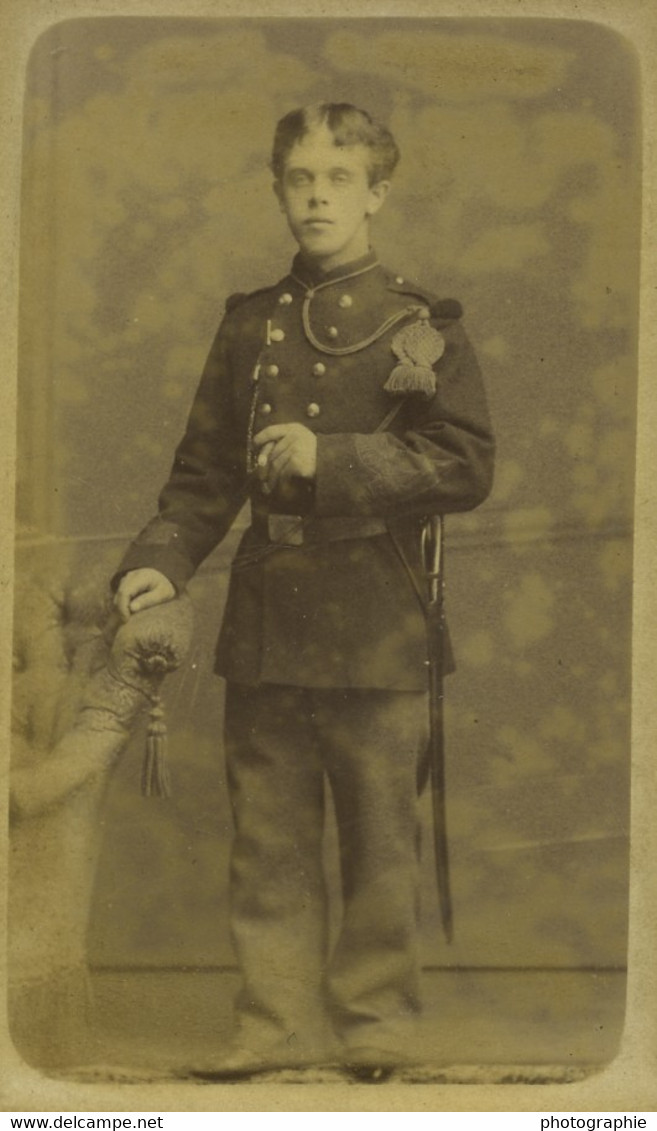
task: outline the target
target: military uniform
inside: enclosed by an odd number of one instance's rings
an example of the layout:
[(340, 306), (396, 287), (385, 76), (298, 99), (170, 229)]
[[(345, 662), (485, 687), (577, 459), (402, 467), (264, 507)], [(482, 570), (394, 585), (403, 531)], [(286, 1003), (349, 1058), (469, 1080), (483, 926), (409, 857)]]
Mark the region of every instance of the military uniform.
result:
[[(223, 536), (248, 497), (253, 519), (236, 554), (215, 668), (228, 682), (226, 711), (228, 776), (236, 828), (232, 870), (232, 927), (244, 981), (237, 1008), (242, 1042), (255, 1050), (295, 1037), (298, 1059), (304, 1059), (305, 1037), (327, 1003), (334, 1023), (348, 1045), (399, 1046), (401, 1024), (419, 1009), (417, 953), (416, 766), (426, 734), (427, 649), (420, 533), (426, 515), (472, 509), (486, 497), (492, 480), (493, 440), (478, 365), (461, 325), (459, 303), (437, 298), (388, 270), (372, 254), (325, 273), (300, 254), (280, 283), (248, 295), (232, 296), (211, 350), (170, 477), (161, 495), (159, 513), (128, 550), (120, 571), (153, 566), (181, 589)], [(269, 424), (301, 422), (318, 436), (316, 480), (292, 480), (265, 496), (254, 473), (253, 436)], [(331, 786), (339, 829), (344, 902), (341, 934), (331, 960), (327, 960), (321, 838), (324, 778)]]

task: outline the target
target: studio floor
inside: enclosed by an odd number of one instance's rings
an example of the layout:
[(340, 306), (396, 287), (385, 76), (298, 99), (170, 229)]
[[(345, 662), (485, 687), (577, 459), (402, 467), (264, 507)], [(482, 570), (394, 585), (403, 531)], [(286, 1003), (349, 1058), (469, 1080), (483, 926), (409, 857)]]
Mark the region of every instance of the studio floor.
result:
[[(419, 1081), (549, 1082), (576, 1080), (599, 1070), (615, 1057), (622, 1033), (625, 997), (625, 972), (612, 970), (479, 969), (426, 971), (424, 978), (425, 1010), (413, 1055), (414, 1067), (398, 1071), (397, 1078)], [(150, 1079), (180, 1078), (181, 1073), (221, 1052), (230, 1028), (231, 1003), (237, 979), (231, 971), (130, 970), (98, 969), (92, 972), (93, 1000), (88, 1064), (72, 1072), (75, 1076)], [(291, 1070), (259, 1077), (270, 1082), (275, 1074), (286, 1080), (343, 1078), (338, 1068), (330, 1065), (317, 1069)]]

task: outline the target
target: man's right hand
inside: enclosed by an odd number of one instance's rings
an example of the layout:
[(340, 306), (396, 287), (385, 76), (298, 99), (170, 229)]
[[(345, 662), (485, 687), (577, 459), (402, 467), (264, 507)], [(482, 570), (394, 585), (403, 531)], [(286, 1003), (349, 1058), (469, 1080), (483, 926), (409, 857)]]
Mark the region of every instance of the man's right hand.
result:
[(172, 583), (167, 577), (157, 570), (149, 568), (140, 568), (128, 572), (122, 577), (115, 595), (114, 604), (123, 620), (127, 621), (131, 615), (143, 610), (172, 600), (176, 595), (176, 589)]

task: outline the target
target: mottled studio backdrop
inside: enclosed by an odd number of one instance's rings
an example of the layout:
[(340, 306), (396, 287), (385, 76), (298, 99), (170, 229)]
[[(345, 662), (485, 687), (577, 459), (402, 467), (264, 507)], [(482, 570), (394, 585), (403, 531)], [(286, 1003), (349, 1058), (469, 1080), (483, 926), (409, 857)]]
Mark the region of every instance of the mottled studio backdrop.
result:
[[(373, 236), (383, 261), (446, 297), (459, 297), (486, 373), (500, 447), (494, 495), (477, 513), (449, 520), (447, 598), (458, 667), (448, 686), (448, 778), (457, 936), (451, 949), (440, 938), (430, 852), (426, 861), (424, 954), (429, 965), (618, 967), (625, 962), (632, 496), (638, 253), (638, 119), (636, 59), (618, 35), (578, 20), (158, 20), (101, 18), (60, 23), (38, 42), (31, 58), (25, 114), (20, 403), (19, 567), (27, 567), (47, 544), (62, 545), (81, 573), (102, 561), (110, 572), (129, 537), (150, 517), (227, 294), (272, 282), (285, 273), (293, 247), (273, 197), (267, 163), (274, 122), (296, 104), (323, 99), (355, 101), (390, 123), (402, 149), (402, 164)], [(223, 600), (232, 538), (206, 564), (192, 585), (200, 612), (193, 659), (168, 688), (174, 798), (161, 804), (139, 798), (141, 739), (130, 749), (112, 784), (90, 944), (91, 960), (100, 965), (210, 966), (230, 963), (225, 887), (230, 821), (222, 774), (221, 685), (210, 673), (211, 651)]]

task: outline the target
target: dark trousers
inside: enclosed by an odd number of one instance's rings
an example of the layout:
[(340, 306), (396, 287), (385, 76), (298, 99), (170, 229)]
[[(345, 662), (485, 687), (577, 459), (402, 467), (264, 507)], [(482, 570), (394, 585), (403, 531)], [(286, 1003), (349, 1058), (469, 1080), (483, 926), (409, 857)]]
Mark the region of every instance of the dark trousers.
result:
[[(345, 1045), (403, 1049), (408, 1028), (419, 1012), (417, 767), (419, 755), (426, 745), (427, 707), (424, 693), (369, 690), (320, 690), (268, 685), (252, 688), (228, 685), (226, 707), (226, 749), (228, 778), (235, 828), (231, 868), (231, 928), (243, 982), (236, 1004), (238, 1041), (258, 1053), (280, 1042), (298, 1050), (299, 1059), (311, 1058), (328, 1020)], [(338, 828), (343, 902), (341, 926), (333, 954), (328, 954), (326, 889), (323, 868), (324, 789), (327, 781), (332, 792)]]

